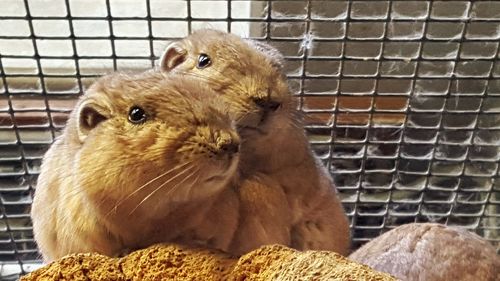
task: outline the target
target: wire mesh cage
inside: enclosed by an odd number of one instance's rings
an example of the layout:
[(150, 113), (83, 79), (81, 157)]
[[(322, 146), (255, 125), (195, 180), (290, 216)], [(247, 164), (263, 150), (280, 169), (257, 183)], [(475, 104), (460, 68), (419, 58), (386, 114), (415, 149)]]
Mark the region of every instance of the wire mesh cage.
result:
[(466, 227), (499, 246), (500, 186), (499, 182), (500, 136), (500, 2), (492, 1), (193, 1), (128, 0), (3, 0), (0, 18), (0, 276), (14, 278), (40, 265), (39, 255), (33, 238), (29, 212), (42, 156), (63, 127), (76, 99), (97, 76), (116, 70), (142, 70), (152, 68), (168, 42), (187, 36), (192, 30), (204, 27), (216, 28), (270, 43), (281, 51), (287, 59), (285, 68), (292, 91), (298, 98), (312, 146), (332, 174), (350, 220), (355, 247), (402, 223), (431, 221)]

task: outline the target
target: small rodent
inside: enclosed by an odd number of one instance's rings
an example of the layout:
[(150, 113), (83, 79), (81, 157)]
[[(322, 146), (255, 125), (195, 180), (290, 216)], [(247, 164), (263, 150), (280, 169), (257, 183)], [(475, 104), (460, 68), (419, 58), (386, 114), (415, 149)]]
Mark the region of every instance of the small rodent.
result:
[(227, 248), (238, 222), (238, 200), (233, 190), (226, 188), (231, 180), (237, 176), (239, 137), (225, 107), (218, 101), (218, 97), (207, 87), (191, 78), (151, 71), (143, 74), (114, 74), (101, 78), (86, 91), (74, 109), (61, 136), (57, 138), (44, 157), (32, 207), (32, 214), (34, 236), (45, 261), (49, 262), (70, 253), (83, 252), (96, 252), (110, 256), (120, 255), (125, 251), (145, 247), (158, 242), (178, 242), (184, 244), (198, 244), (198, 240), (211, 243), (217, 248)]
[(500, 259), (492, 245), (479, 236), (466, 230), (433, 223), (412, 223), (400, 226), (372, 240), (350, 255), (350, 259), (367, 265), (376, 270), (388, 273), (402, 280), (409, 281), (440, 281), (445, 280), (468, 281), (493, 281), (500, 280)]
[[(291, 95), (283, 69), (283, 57), (276, 49), (264, 43), (245, 39), (222, 31), (203, 29), (195, 32), (182, 40), (171, 43), (166, 49), (160, 60), (160, 69), (166, 72), (180, 73), (203, 81), (226, 102), (235, 119), (239, 134), (242, 139), (239, 170), (241, 177), (237, 188), (244, 209), (254, 210), (243, 216), (244, 232), (241, 236), (243, 241), (258, 236), (253, 245), (234, 247), (235, 252), (246, 252), (264, 244), (280, 243), (301, 250), (330, 250), (346, 255), (350, 247), (349, 223), (337, 194), (329, 173), (320, 161), (313, 154), (303, 128), (300, 114), (297, 110), (296, 99)], [(269, 214), (270, 205), (273, 200), (266, 201), (265, 192), (274, 192), (276, 201), (283, 200), (283, 212), (289, 218), (281, 218), (279, 214)], [(267, 216), (273, 216), (280, 220), (289, 220), (283, 225), (286, 229), (280, 238), (273, 236), (272, 228), (280, 228)], [(268, 223), (260, 223), (265, 217)]]

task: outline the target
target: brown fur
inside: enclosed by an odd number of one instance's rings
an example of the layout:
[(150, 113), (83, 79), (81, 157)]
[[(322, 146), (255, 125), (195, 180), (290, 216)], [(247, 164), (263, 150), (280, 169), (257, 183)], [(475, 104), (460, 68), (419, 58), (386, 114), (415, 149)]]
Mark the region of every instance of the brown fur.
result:
[[(168, 72), (182, 73), (205, 82), (228, 104), (234, 116), (242, 141), (239, 170), (242, 176), (237, 184), (243, 217), (240, 221), (245, 233), (237, 233), (239, 243), (233, 244), (234, 252), (243, 252), (251, 250), (262, 244), (280, 243), (300, 249), (331, 250), (347, 255), (350, 245), (349, 225), (341, 204), (336, 195), (332, 180), (329, 174), (316, 157), (312, 153), (302, 127), (300, 116), (296, 109), (296, 101), (291, 95), (284, 75), (281, 68), (282, 60), (280, 53), (269, 45), (246, 40), (234, 35), (214, 30), (199, 30), (181, 41), (175, 42), (168, 47), (161, 59), (161, 69)], [(280, 104), (278, 109), (271, 112), (264, 110), (253, 101), (256, 99), (271, 100)], [(199, 54), (207, 54), (212, 60), (212, 64), (202, 70), (196, 67)], [(245, 246), (242, 241), (247, 241)]]
[[(74, 252), (96, 252), (112, 256), (122, 253), (127, 249), (141, 248), (157, 242), (180, 242), (186, 244), (196, 244), (200, 241), (210, 241), (217, 248), (227, 248), (237, 226), (238, 216), (238, 199), (233, 190), (227, 188), (229, 182), (237, 176), (236, 169), (239, 155), (223, 151), (224, 143), (238, 145), (239, 138), (224, 106), (219, 103), (214, 93), (203, 85), (188, 78), (156, 72), (136, 75), (115, 74), (102, 78), (83, 95), (72, 114), (62, 135), (55, 142), (44, 157), (32, 208), (33, 225), (35, 238), (46, 262)], [(127, 120), (131, 106), (140, 106), (145, 110), (149, 120), (141, 124), (133, 124)]]

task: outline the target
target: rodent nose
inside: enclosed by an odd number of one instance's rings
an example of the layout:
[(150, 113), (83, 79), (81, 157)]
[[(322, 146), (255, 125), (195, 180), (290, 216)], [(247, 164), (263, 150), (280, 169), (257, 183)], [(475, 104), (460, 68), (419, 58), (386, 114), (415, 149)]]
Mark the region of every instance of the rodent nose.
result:
[(220, 149), (224, 152), (231, 154), (234, 154), (238, 152), (239, 150), (239, 144), (232, 142), (228, 142), (230, 143), (225, 143), (221, 145), (220, 144)]
[(263, 109), (267, 111), (276, 111), (281, 105), (282, 104), (276, 101), (273, 101), (268, 98), (262, 98), (258, 97), (260, 98), (253, 98), (253, 102), (258, 106)]
[(240, 145), (238, 137), (230, 133), (223, 133), (217, 138), (217, 142), (216, 145), (220, 153), (229, 154), (234, 154), (238, 152), (239, 150), (239, 145)]

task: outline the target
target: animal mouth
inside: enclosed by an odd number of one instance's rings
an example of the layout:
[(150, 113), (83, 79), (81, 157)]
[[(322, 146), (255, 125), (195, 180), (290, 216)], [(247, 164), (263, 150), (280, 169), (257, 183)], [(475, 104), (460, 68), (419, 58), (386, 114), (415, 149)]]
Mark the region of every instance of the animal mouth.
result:
[(208, 177), (210, 178), (206, 179), (206, 182), (217, 181), (223, 180), (226, 177), (221, 175), (215, 175), (217, 176)]
[(244, 133), (248, 131), (252, 132), (256, 132), (262, 135), (264, 135), (268, 133), (262, 128), (267, 124), (269, 120), (272, 116), (274, 112), (269, 112), (262, 110), (253, 118), (247, 122), (242, 122), (241, 124), (237, 124), (237, 128), (239, 132), (240, 133)]
[(215, 175), (208, 177), (205, 181), (207, 182), (220, 181), (228, 179), (234, 174), (235, 174), (239, 161), (239, 159), (238, 155), (233, 155), (235, 156), (232, 156), (230, 161), (224, 165), (224, 169), (222, 173), (217, 175)]
[(267, 134), (266, 130), (263, 127), (268, 123), (269, 119), (273, 116), (274, 112), (270, 112), (266, 110), (261, 110), (248, 114), (246, 114), (246, 117), (241, 119), (236, 125), (239, 133), (253, 132), (263, 135)]
[(239, 126), (238, 128), (241, 134), (247, 131), (256, 132), (263, 135), (267, 133), (259, 127), (260, 123), (258, 126)]

